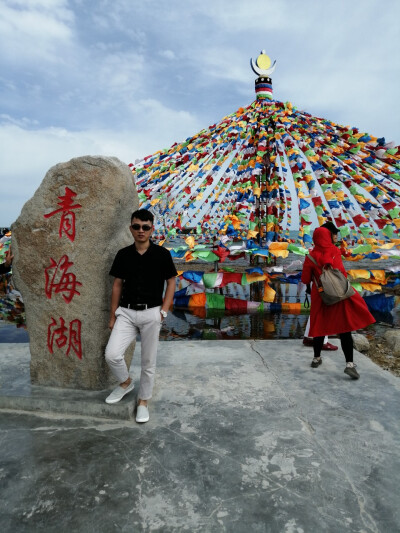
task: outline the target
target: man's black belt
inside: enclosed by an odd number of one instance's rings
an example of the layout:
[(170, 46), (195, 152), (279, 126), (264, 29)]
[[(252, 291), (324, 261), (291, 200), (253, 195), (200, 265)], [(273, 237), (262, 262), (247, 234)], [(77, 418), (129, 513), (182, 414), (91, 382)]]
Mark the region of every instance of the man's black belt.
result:
[(157, 304), (151, 303), (152, 304), (141, 303), (121, 302), (121, 307), (123, 307), (134, 310), (140, 310), (140, 311), (156, 307), (162, 304), (158, 303)]

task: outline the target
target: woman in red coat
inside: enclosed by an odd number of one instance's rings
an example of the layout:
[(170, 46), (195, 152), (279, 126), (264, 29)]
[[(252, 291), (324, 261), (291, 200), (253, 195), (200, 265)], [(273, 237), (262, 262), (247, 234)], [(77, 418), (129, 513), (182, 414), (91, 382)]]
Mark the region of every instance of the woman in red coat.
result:
[[(375, 321), (362, 297), (355, 290), (353, 296), (330, 306), (324, 304), (313, 282), (311, 294), (310, 329), (309, 335), (314, 337), (314, 358), (311, 365), (314, 369), (322, 363), (321, 352), (324, 336), (329, 335), (339, 334), (342, 348), (346, 359), (346, 367), (344, 372), (354, 379), (358, 379), (359, 375), (353, 362), (353, 340), (350, 332), (364, 328)], [(331, 233), (328, 229), (321, 227), (315, 230), (313, 236), (314, 248), (310, 254), (318, 264), (318, 268), (307, 256), (304, 263), (301, 280), (305, 285), (314, 281), (314, 275), (318, 280), (324, 265), (329, 265), (340, 270), (346, 277), (347, 275), (342, 262), (340, 250), (333, 244)]]

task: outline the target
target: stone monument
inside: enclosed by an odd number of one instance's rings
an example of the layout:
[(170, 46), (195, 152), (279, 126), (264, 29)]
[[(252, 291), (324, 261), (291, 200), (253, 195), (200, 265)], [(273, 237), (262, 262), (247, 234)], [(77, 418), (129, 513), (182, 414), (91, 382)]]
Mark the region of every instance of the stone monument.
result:
[[(19, 217), (12, 227), (12, 248), (15, 256), (13, 270), (16, 286), (21, 291), (25, 306), (31, 356), (31, 380), (33, 384), (66, 388), (100, 390), (109, 386), (111, 378), (104, 357), (104, 351), (109, 335), (108, 325), (112, 280), (108, 273), (117, 250), (133, 243), (129, 228), (131, 213), (138, 208), (138, 198), (130, 168), (116, 158), (85, 156), (58, 164), (50, 169), (32, 198), (25, 204)], [(129, 367), (133, 352), (132, 347), (127, 353)]]

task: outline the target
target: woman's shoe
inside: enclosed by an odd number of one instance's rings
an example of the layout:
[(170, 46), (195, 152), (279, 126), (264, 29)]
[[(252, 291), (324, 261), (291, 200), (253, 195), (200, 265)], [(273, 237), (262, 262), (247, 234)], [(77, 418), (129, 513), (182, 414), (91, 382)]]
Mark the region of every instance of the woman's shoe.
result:
[(312, 368), (316, 368), (322, 364), (322, 358), (320, 357), (318, 358), (313, 358), (311, 365)]
[(338, 350), (338, 347), (328, 342), (324, 344), (323, 343), (322, 350), (332, 351), (334, 351)]
[(345, 369), (344, 368), (344, 373), (345, 373), (351, 377), (353, 379), (359, 379), (360, 375), (358, 373), (356, 369), (356, 365), (353, 363), (347, 363)]

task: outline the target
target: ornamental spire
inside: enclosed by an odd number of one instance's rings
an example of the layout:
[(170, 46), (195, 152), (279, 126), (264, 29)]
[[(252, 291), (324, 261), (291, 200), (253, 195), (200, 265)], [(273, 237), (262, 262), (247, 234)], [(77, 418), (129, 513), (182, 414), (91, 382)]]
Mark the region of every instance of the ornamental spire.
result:
[(269, 56), (265, 53), (265, 50), (262, 50), (255, 63), (251, 58), (250, 63), (251, 67), (255, 74), (259, 76), (255, 81), (255, 89), (257, 100), (263, 100), (267, 99), (272, 100), (272, 80), (270, 77), (274, 70), (275, 70), (276, 62), (275, 60), (271, 67), (271, 60)]

